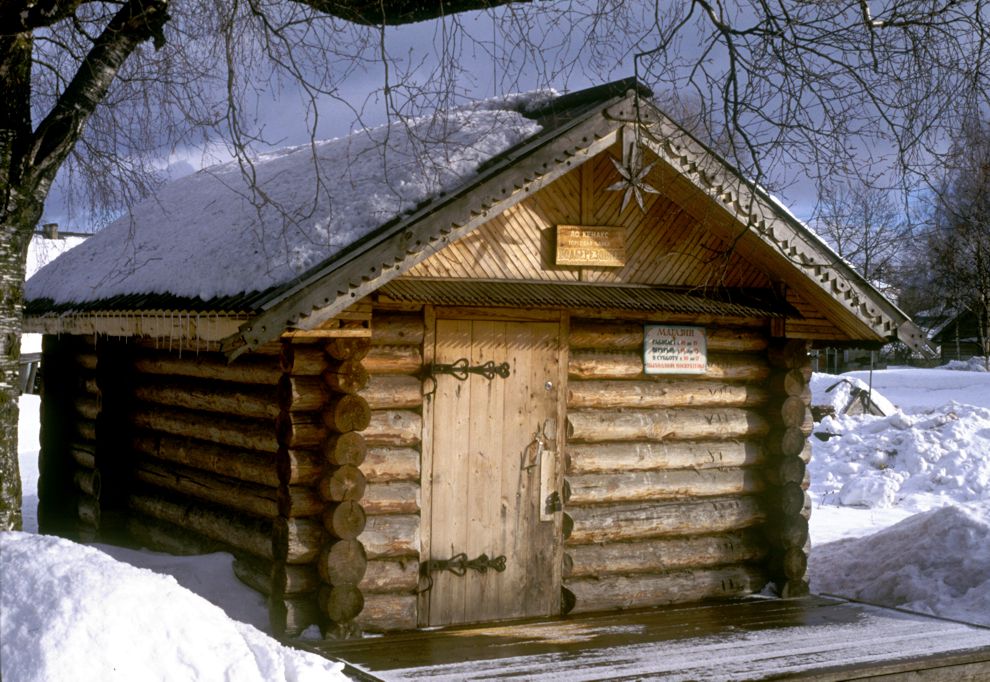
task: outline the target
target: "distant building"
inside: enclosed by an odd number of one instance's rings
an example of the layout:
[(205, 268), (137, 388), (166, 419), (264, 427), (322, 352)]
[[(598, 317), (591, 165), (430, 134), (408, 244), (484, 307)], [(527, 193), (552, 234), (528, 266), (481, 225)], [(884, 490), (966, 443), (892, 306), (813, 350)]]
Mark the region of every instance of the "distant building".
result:
[(981, 320), (979, 315), (970, 310), (965, 310), (950, 317), (936, 330), (932, 337), (933, 342), (940, 346), (940, 356), (943, 363), (953, 360), (967, 360), (975, 356), (985, 356), (987, 324), (985, 319)]

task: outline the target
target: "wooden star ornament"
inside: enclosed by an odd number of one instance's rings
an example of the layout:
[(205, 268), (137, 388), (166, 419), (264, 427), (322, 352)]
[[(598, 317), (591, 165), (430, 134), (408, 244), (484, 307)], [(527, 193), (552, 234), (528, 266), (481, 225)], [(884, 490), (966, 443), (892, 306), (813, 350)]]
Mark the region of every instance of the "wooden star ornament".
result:
[(607, 191), (624, 191), (622, 204), (620, 212), (625, 210), (631, 198), (635, 199), (641, 211), (645, 212), (644, 193), (659, 194), (661, 193), (647, 182), (646, 178), (656, 162), (641, 167), (641, 162), (638, 154), (631, 154), (628, 163), (623, 163), (613, 158), (611, 160), (622, 179), (607, 187)]

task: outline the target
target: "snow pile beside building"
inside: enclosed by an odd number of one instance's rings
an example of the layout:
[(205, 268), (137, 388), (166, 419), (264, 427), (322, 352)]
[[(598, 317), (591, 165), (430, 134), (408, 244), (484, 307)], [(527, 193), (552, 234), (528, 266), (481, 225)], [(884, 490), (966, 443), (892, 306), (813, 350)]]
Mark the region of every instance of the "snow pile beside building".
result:
[(813, 436), (813, 453), (811, 465), (812, 490), (824, 504), (836, 503), (848, 506), (879, 507), (899, 506), (916, 511), (926, 510), (938, 505), (981, 500), (990, 493), (990, 409), (955, 403), (908, 415), (900, 411), (886, 417), (862, 416), (827, 417), (813, 429), (825, 441)]
[(136, 293), (155, 293), (205, 299), (266, 290), (290, 281), (389, 220), (415, 208), (420, 202), (451, 190), (475, 173), (479, 165), (540, 130), (537, 124), (520, 113), (548, 94), (543, 93), (527, 97), (515, 96), (449, 112), (446, 116), (420, 119), (357, 132), (348, 137), (291, 148), (261, 156), (248, 166), (233, 162), (209, 168), (166, 184), (156, 196), (134, 206), (131, 211), (67, 254), (58, 269), (44, 268), (27, 283), (27, 300), (50, 298), (57, 303), (80, 303)]
[(813, 373), (810, 383), (813, 398), (812, 407), (815, 412), (830, 415), (857, 414), (864, 413), (887, 415), (893, 414), (898, 408), (878, 391), (873, 390), (869, 384), (858, 377)]
[(118, 562), (97, 550), (54, 537), (12, 532), (0, 533), (0, 677), (5, 680), (24, 682), (56, 680), (177, 680), (181, 679), (296, 682), (346, 680), (341, 664), (286, 647), (250, 626), (229, 619), (222, 610), (178, 585), (173, 578)]
[(975, 356), (965, 360), (951, 360), (940, 368), (942, 369), (960, 371), (987, 372), (986, 365), (986, 358), (979, 356)]
[(814, 591), (958, 619), (990, 626), (990, 501), (962, 505), (951, 505), (912, 516), (897, 524), (867, 537), (841, 540), (827, 545), (815, 552), (809, 566), (811, 581)]

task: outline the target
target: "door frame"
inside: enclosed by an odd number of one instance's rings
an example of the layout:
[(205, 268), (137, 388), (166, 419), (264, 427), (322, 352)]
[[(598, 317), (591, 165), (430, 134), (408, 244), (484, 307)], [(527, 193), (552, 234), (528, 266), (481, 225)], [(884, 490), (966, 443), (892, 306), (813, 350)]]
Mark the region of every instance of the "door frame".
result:
[[(568, 379), (569, 337), (570, 316), (566, 310), (547, 310), (483, 309), (448, 306), (442, 307), (428, 304), (424, 306), (424, 334), (422, 354), (424, 368), (428, 368), (435, 360), (437, 320), (454, 319), (523, 322), (558, 322), (558, 396), (556, 408), (557, 426), (555, 436), (556, 459), (553, 484), (556, 490), (563, 491), (565, 458)], [(431, 555), (433, 453), (434, 449), (434, 398), (427, 393), (430, 380), (424, 379), (422, 417), (420, 478), (421, 505), (420, 512), (420, 562), (427, 560)], [(555, 514), (553, 522), (553, 554), (560, 559), (554, 562), (551, 576), (552, 584), (560, 588), (563, 584), (563, 514)], [(430, 627), (430, 599), (427, 580), (421, 576), (417, 604), (417, 627)], [(559, 615), (559, 602), (554, 602), (557, 607), (552, 615)]]

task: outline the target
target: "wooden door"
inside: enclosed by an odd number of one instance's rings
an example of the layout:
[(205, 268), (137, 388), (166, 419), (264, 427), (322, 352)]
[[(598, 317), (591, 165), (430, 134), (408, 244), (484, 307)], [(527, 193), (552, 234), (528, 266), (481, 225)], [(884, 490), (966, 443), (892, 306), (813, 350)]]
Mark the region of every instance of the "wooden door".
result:
[(508, 363), (509, 377), (472, 375), (463, 380), (438, 372), (433, 408), (433, 444), (429, 520), (429, 559), (446, 560), (462, 553), (471, 561), (484, 554), (491, 559), (505, 556), (505, 571), (469, 569), (459, 576), (447, 570), (432, 571), (432, 586), (428, 594), (428, 624), (441, 625), (558, 614), (560, 591), (560, 513), (546, 514), (544, 495), (557, 476), (556, 422), (560, 378), (559, 323), (440, 319), (436, 324), (434, 363), (452, 364), (465, 357), (469, 366)]

